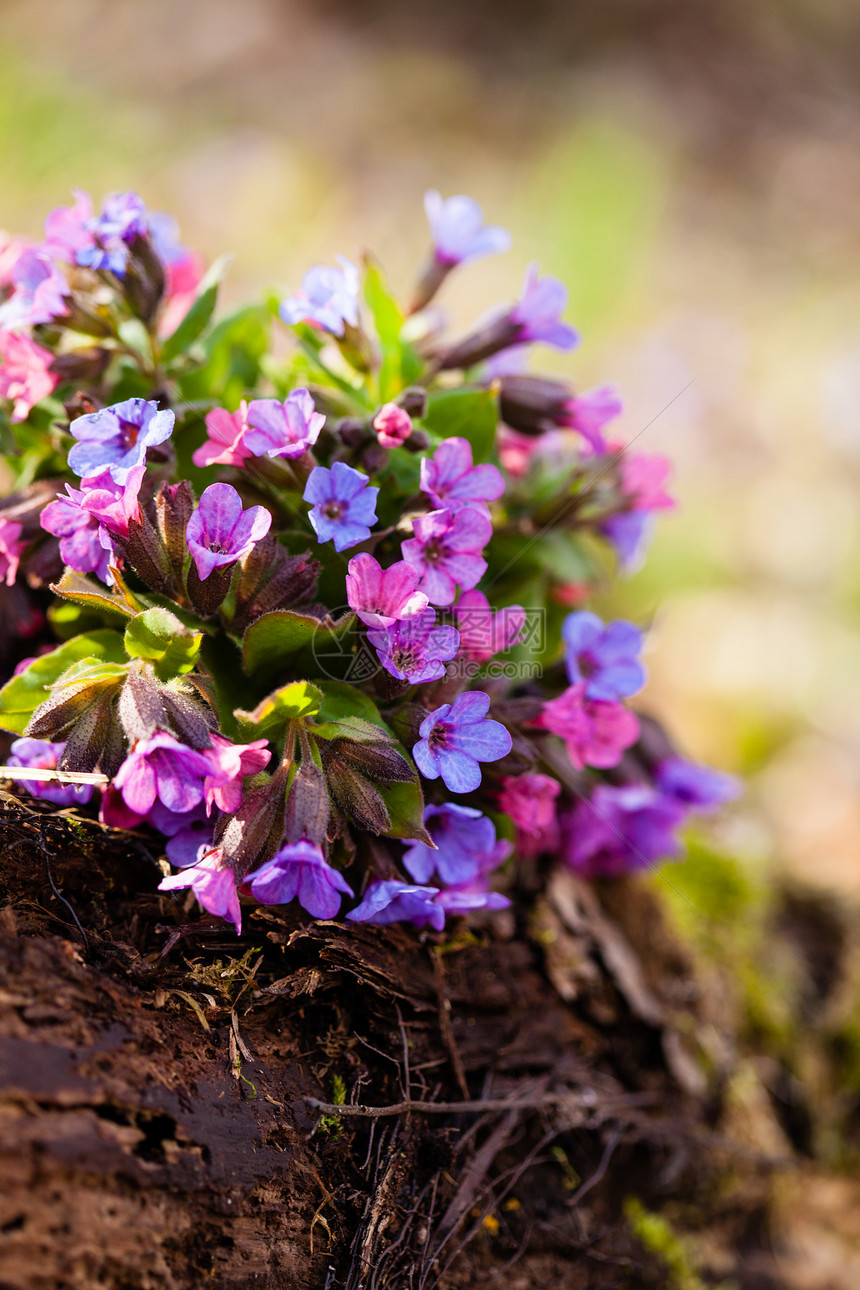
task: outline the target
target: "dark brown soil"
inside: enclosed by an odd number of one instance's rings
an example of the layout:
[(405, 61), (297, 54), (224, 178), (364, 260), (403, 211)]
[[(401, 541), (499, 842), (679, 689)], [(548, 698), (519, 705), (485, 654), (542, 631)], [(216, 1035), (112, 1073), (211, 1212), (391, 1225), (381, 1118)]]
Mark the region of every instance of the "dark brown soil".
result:
[[(408, 930), (304, 923), (286, 910), (249, 910), (243, 937), (156, 890), (159, 873), (144, 844), (28, 808), (0, 793), (0, 854), (5, 907), (0, 925), (0, 1289), (10, 1290), (184, 1290), (193, 1287), (371, 1290), (383, 1287), (570, 1288), (706, 1286), (773, 1287), (765, 1227), (772, 1178), (789, 1153), (725, 1139), (719, 1063), (706, 1081), (698, 1047), (714, 1016), (704, 1017), (700, 985), (647, 888), (632, 881), (596, 893), (565, 874), (482, 930), (459, 928), (444, 942)], [(647, 1211), (671, 1210), (687, 1230), (708, 1229), (708, 1251), (702, 1281), (687, 1281), (634, 1237), (624, 1201), (633, 1195)], [(315, 1103), (343, 1102), (349, 1107), (403, 1107), (379, 1116), (325, 1112)]]

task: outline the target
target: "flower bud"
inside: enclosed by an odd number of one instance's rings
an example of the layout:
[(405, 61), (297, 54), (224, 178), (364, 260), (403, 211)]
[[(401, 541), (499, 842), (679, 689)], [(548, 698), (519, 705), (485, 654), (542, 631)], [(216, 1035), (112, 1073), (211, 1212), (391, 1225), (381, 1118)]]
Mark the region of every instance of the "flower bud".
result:
[(79, 349), (56, 355), (51, 363), (49, 371), (58, 377), (60, 383), (71, 382), (81, 383), (98, 381), (106, 369), (112, 357), (111, 351), (102, 347), (93, 347), (85, 349)]
[(128, 676), (128, 667), (121, 665), (83, 660), (78, 664), (74, 665), (50, 687), (50, 695), (34, 712), (24, 733), (28, 736), (53, 739), (63, 735), (81, 719), (91, 706), (101, 700), (106, 694), (115, 695)]
[(375, 786), (361, 773), (348, 764), (339, 754), (332, 744), (321, 742), (319, 746), (328, 785), (334, 800), (343, 812), (360, 827), (377, 834), (387, 833), (392, 825), (385, 803)]
[(181, 579), (188, 552), (186, 541), (186, 528), (194, 507), (194, 499), (190, 484), (186, 480), (176, 484), (162, 484), (155, 499), (155, 511), (157, 531), (168, 555), (177, 585), (181, 585)]
[(149, 738), (158, 730), (167, 728), (167, 717), (152, 665), (142, 659), (135, 659), (130, 667), (127, 679), (120, 694), (118, 704), (118, 716), (125, 734), (132, 743)]
[(538, 435), (555, 426), (565, 414), (567, 405), (572, 397), (572, 391), (564, 382), (542, 377), (525, 374), (521, 375), (502, 376), (500, 382), (500, 415), (505, 424), (525, 435)]
[[(108, 693), (92, 704), (71, 729), (66, 740), (64, 749), (58, 761), (58, 769), (78, 773), (88, 773), (96, 770), (103, 761), (105, 750), (115, 742), (117, 735), (122, 744), (122, 734), (117, 717), (114, 693)], [(111, 773), (113, 769), (101, 765), (101, 769), (106, 773)]]
[(287, 796), (284, 824), (284, 835), (287, 843), (294, 843), (305, 840), (322, 847), (328, 830), (329, 816), (329, 800), (323, 771), (307, 755), (302, 761), (297, 770)]
[(152, 323), (165, 291), (165, 278), (164, 269), (148, 234), (136, 234), (130, 245), (131, 252), (123, 281), (123, 292), (133, 312), (146, 324)]
[(196, 750), (211, 747), (210, 731), (217, 730), (217, 717), (196, 695), (195, 689), (177, 679), (159, 687), (159, 694), (162, 705), (171, 727), (181, 741)]
[(174, 591), (171, 562), (166, 546), (151, 519), (144, 509), (140, 508), (138, 516), (128, 520), (128, 535), (112, 534), (115, 545), (120, 549), (125, 559), (143, 581), (153, 590), (165, 595), (171, 595)]
[(271, 858), (283, 842), (287, 769), (281, 765), (268, 783), (245, 792), (241, 807), (232, 815), (224, 814), (218, 819), (214, 834), (214, 845), (222, 850), (224, 862), (235, 871), (238, 883), (251, 870)]
[(224, 565), (214, 568), (205, 580), (201, 580), (195, 564), (191, 561), (186, 580), (186, 589), (193, 609), (203, 618), (211, 617), (217, 612), (229, 592), (235, 565)]

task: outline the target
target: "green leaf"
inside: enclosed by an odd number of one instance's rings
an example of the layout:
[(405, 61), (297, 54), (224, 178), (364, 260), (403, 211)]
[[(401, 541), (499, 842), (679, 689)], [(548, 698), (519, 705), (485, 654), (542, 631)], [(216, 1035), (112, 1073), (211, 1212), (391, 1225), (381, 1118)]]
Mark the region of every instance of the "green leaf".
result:
[(323, 697), (321, 690), (307, 681), (296, 681), (269, 694), (251, 712), (236, 708), (235, 714), (240, 738), (247, 741), (260, 738), (275, 738), (281, 733), (289, 721), (302, 719), (316, 714)]
[(153, 661), (159, 676), (163, 679), (189, 672), (194, 668), (203, 638), (202, 633), (188, 630), (175, 614), (164, 608), (156, 607), (144, 611), (132, 618), (126, 629), (124, 641), (128, 655)]
[(426, 429), (442, 438), (459, 437), (466, 438), (471, 445), (475, 462), (485, 462), (493, 451), (498, 420), (497, 396), (493, 389), (458, 389), (442, 391), (431, 394), (422, 424)]
[(176, 329), (165, 341), (161, 348), (160, 358), (163, 363), (168, 364), (187, 350), (206, 328), (215, 310), (219, 287), (229, 265), (231, 257), (223, 256), (214, 262), (201, 282), (199, 292), (189, 310)]
[[(377, 785), (377, 789), (387, 808), (391, 823), (387, 836), (405, 840), (416, 840), (432, 846), (432, 840), (423, 822), (424, 798), (416, 770), (414, 781), (393, 783), (389, 785)], [(398, 744), (399, 751), (403, 752), (409, 765), (413, 766), (411, 759)]]
[(106, 629), (74, 637), (49, 653), (36, 658), (30, 666), (0, 689), (0, 728), (19, 734), (23, 733), (34, 711), (48, 696), (48, 688), (74, 665), (84, 659), (89, 667), (101, 660), (110, 663), (122, 663), (127, 660), (122, 638), (117, 631)]
[(259, 378), (261, 360), (268, 350), (270, 319), (265, 308), (255, 305), (245, 307), (221, 320), (204, 338), (203, 347), (206, 357), (203, 365), (182, 373), (177, 379), (184, 399), (189, 402), (197, 400), (214, 401), (221, 406), (234, 410), (247, 391), (254, 388)]
[(367, 695), (357, 688), (342, 681), (328, 680), (319, 682), (323, 697), (318, 714), (318, 720), (322, 723), (335, 723), (348, 718), (357, 717), (373, 725), (387, 729), (377, 707)]
[[(344, 730), (344, 726), (362, 729), (373, 728), (389, 739), (393, 748), (400, 753), (414, 772), (414, 781), (375, 785), (387, 808), (392, 823), (387, 835), (398, 839), (417, 840), (433, 845), (423, 822), (424, 800), (417, 771), (409, 753), (400, 742), (395, 740), (372, 700), (359, 690), (343, 682), (327, 681), (321, 684), (324, 696), (317, 715), (321, 725), (311, 728), (314, 736), (322, 738), (346, 737), (355, 740), (357, 735)], [(329, 727), (338, 733), (328, 734)]]
[(58, 583), (51, 585), (51, 591), (67, 600), (79, 605), (98, 610), (111, 616), (129, 619), (133, 617), (135, 612), (126, 602), (124, 597), (108, 590), (95, 580), (66, 567)]
[(322, 723), (311, 727), (311, 733), (316, 737), (326, 740), (347, 739), (353, 742), (364, 743), (394, 742), (394, 737), (381, 723), (377, 725), (356, 716), (344, 716), (339, 719)]
[(324, 620), (287, 610), (277, 610), (263, 615), (249, 626), (244, 635), (242, 645), (243, 660), (246, 671), (251, 674), (275, 671), (304, 648), (312, 646), (313, 654), (324, 658), (327, 651), (337, 652), (342, 649), (342, 638), (355, 621), (355, 615), (349, 612), (336, 621)]

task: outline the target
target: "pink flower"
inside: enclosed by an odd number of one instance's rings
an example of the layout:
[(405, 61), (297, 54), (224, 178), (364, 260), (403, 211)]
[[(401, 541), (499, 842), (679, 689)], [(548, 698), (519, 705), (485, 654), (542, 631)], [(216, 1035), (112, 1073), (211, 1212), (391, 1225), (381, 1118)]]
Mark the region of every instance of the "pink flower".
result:
[(0, 307), (0, 327), (12, 329), (52, 322), (56, 318), (68, 314), (67, 298), (70, 294), (70, 288), (62, 273), (46, 249), (37, 246), (25, 250), (19, 255), (10, 271), (12, 294)]
[(526, 475), (536, 452), (541, 446), (541, 437), (522, 434), (501, 423), (498, 430), (497, 441), (498, 453), (502, 466), (509, 476), (516, 479)]
[(448, 509), (435, 510), (415, 518), (413, 526), (415, 537), (402, 543), (402, 553), (405, 560), (419, 570), (422, 576), (420, 587), (432, 605), (445, 606), (453, 603), (457, 586), (467, 590), (474, 588), (488, 567), (480, 552), (492, 536), (492, 524), (486, 514), (472, 507), (465, 507), (454, 514)]
[(205, 910), (234, 924), (238, 935), (241, 931), (241, 913), (234, 870), (223, 865), (223, 851), (219, 848), (215, 848), (204, 855), (196, 865), (184, 869), (179, 873), (163, 879), (158, 890), (168, 891), (191, 887), (199, 903)]
[(212, 733), (212, 748), (203, 750), (201, 754), (210, 764), (211, 772), (204, 778), (204, 795), (208, 814), (214, 805), (224, 812), (234, 814), (242, 804), (242, 785), (244, 776), (256, 774), (268, 765), (271, 755), (265, 739), (254, 741), (247, 745), (235, 745), (219, 733)]
[(255, 399), (248, 406), (248, 430), (245, 436), (245, 445), (256, 456), (295, 459), (300, 457), (314, 445), (325, 422), (325, 416), (317, 412), (311, 395), (307, 389), (301, 388), (292, 391), (283, 402), (277, 399)]
[(442, 441), (433, 458), (422, 458), (420, 472), (420, 490), (428, 495), (434, 507), (456, 511), (467, 505), (488, 514), (487, 502), (501, 497), (505, 489), (504, 479), (497, 467), (486, 463), (473, 467), (472, 445), (464, 438), (453, 437)]
[(498, 798), (500, 808), (509, 815), (517, 830), (516, 848), (522, 859), (533, 859), (541, 854), (556, 850), (559, 842), (559, 829), (557, 817), (556, 801), (561, 791), (561, 785), (551, 777), (537, 772), (507, 777), (502, 782), (502, 790)]
[(581, 681), (569, 687), (560, 697), (545, 703), (536, 725), (560, 736), (564, 740), (572, 765), (577, 769), (582, 769), (587, 765), (599, 768), (609, 768), (618, 764), (624, 751), (635, 742), (639, 734), (639, 723), (635, 714), (618, 702), (585, 699), (587, 682)]
[(177, 260), (164, 262), (166, 282), (165, 289), (165, 303), (159, 319), (158, 329), (161, 335), (170, 336), (185, 316), (196, 298), (199, 286), (204, 274), (205, 266), (203, 258), (196, 253), (183, 248), (184, 252)]
[(375, 416), (372, 423), (380, 445), (388, 449), (397, 448), (407, 441), (411, 435), (413, 427), (409, 414), (395, 403), (390, 402), (385, 404)]
[(569, 398), (558, 423), (578, 432), (588, 443), (594, 453), (601, 454), (607, 452), (607, 444), (601, 432), (604, 426), (621, 414), (624, 404), (613, 385), (605, 385)]
[(551, 597), (556, 603), (569, 608), (575, 608), (582, 604), (588, 597), (591, 589), (588, 583), (582, 582), (563, 582), (555, 585), (551, 590)]
[(459, 656), (473, 662), (483, 662), (507, 650), (520, 639), (525, 625), (525, 610), (520, 606), (509, 606), (494, 614), (485, 595), (478, 590), (469, 590), (461, 595), (454, 609), (457, 628), (460, 634)]
[(556, 822), (556, 801), (562, 788), (557, 780), (544, 774), (536, 773), (506, 777), (502, 782), (502, 790), (499, 796), (499, 807), (509, 815), (516, 827), (524, 832), (536, 836), (546, 832)]
[(95, 246), (95, 239), (88, 225), (93, 218), (92, 201), (89, 194), (81, 190), (72, 190), (76, 205), (69, 207), (59, 207), (49, 213), (44, 222), (45, 245), (51, 254), (60, 256), (74, 263), (78, 252)]
[(12, 271), (23, 253), (32, 248), (33, 243), (27, 239), (11, 235), (0, 229), (0, 291), (13, 286)]
[(346, 581), (347, 600), (350, 606), (364, 623), (371, 627), (386, 628), (401, 620), (423, 612), (428, 606), (427, 595), (417, 590), (421, 575), (419, 571), (406, 561), (399, 561), (384, 571), (373, 556), (363, 553), (350, 559)]
[(14, 404), (12, 418), (13, 423), (23, 421), (34, 406), (53, 391), (58, 379), (50, 370), (53, 355), (23, 334), (0, 331), (0, 398), (11, 399)]
[(237, 411), (233, 414), (221, 408), (213, 409), (205, 417), (208, 438), (192, 455), (192, 460), (196, 466), (201, 467), (218, 464), (229, 465), (240, 465), (248, 458), (254, 455), (244, 442), (244, 437), (249, 427), (247, 419), (248, 407), (246, 400), (242, 400)]
[(663, 485), (672, 472), (672, 465), (669, 459), (660, 454), (625, 454), (620, 461), (620, 480), (622, 492), (628, 499), (633, 510), (648, 511), (673, 509), (677, 502), (664, 490)]
[(6, 585), (10, 587), (15, 583), (21, 555), (25, 549), (26, 543), (21, 541), (22, 525), (15, 521), (4, 519), (0, 516), (0, 579), (5, 580)]

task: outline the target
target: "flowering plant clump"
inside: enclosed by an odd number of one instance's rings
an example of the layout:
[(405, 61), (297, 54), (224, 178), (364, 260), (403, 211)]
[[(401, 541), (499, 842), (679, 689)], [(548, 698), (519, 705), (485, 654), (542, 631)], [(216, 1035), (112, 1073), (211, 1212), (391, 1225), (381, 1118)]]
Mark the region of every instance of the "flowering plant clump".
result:
[[(208, 270), (179, 241), (174, 223), (131, 193), (108, 195), (99, 212), (83, 192), (49, 216), (40, 243), (0, 237), (0, 447), (18, 487), (0, 501), (1, 728), (8, 732), (2, 774), (61, 808), (96, 813), (109, 828), (148, 830), (160, 843), (163, 892), (191, 889), (202, 908), (241, 927), (243, 906), (298, 903), (312, 918), (411, 923), (440, 932), (449, 917), (508, 906), (518, 866), (554, 860), (590, 877), (623, 873), (679, 853), (678, 829), (689, 816), (732, 797), (735, 781), (680, 758), (658, 724), (628, 706), (645, 684), (640, 629), (581, 607), (590, 593), (641, 558), (653, 514), (674, 504), (664, 488), (669, 464), (603, 438), (622, 405), (611, 386), (584, 393), (524, 369), (531, 346), (575, 347), (562, 284), (530, 267), (520, 297), (459, 338), (447, 340), (430, 305), (451, 272), (510, 243), (469, 198), (427, 197), (433, 246), (407, 309), (396, 300), (375, 260), (311, 269), (294, 292), (214, 321), (222, 264)], [(276, 328), (292, 339), (286, 360), (269, 344)]]

